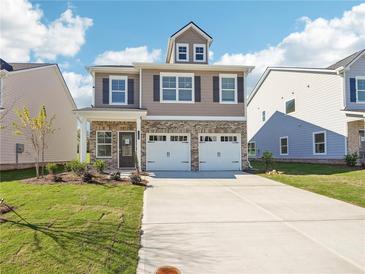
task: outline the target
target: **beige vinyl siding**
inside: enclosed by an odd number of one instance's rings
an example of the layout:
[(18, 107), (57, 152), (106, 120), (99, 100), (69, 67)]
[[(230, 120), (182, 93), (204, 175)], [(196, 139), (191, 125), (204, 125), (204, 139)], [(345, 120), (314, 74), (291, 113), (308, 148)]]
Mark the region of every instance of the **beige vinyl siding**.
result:
[[(175, 48), (173, 52), (174, 52), (175, 56), (175, 63), (195, 63), (194, 60), (194, 44), (205, 44), (206, 46), (206, 59), (205, 57), (206, 62), (195, 62), (201, 64), (208, 63), (208, 49), (207, 40), (192, 28), (189, 28), (189, 29), (182, 33), (182, 34), (175, 38), (175, 42), (174, 46)], [(189, 44), (189, 62), (185, 62), (177, 61), (176, 53), (177, 54), (176, 48), (176, 44), (178, 44), (179, 43), (184, 43)]]
[(49, 137), (45, 160), (54, 162), (65, 161), (70, 161), (76, 157), (77, 141), (77, 124), (76, 117), (73, 113), (74, 106), (66, 88), (56, 66), (42, 68), (26, 71), (9, 73), (4, 81), (3, 108), (10, 109), (3, 122), (6, 127), (0, 130), (0, 164), (14, 164), (16, 156), (15, 151), (16, 143), (24, 144), (25, 151), (19, 155), (19, 164), (34, 163), (33, 151), (31, 143), (23, 136), (19, 136), (15, 135), (12, 125), (12, 121), (19, 121), (15, 111), (21, 109), (25, 106), (29, 108), (32, 116), (36, 115), (42, 105), (46, 106), (47, 113), (49, 117), (55, 115), (54, 125), (55, 133)]
[[(142, 70), (142, 84), (143, 88), (142, 97), (142, 107), (148, 109), (148, 115), (164, 115), (187, 116), (244, 116), (244, 103), (232, 104), (221, 104), (218, 102), (213, 102), (213, 76), (219, 76), (219, 72), (201, 71), (189, 71), (189, 73), (194, 73), (194, 76), (201, 76), (201, 102), (189, 103), (162, 103), (153, 101), (153, 75), (160, 75), (160, 73), (165, 71), (155, 70)], [(238, 77), (243, 77), (243, 72), (239, 72), (223, 72), (226, 74), (237, 74)], [(179, 72), (186, 73), (186, 71), (173, 71), (178, 73)], [(172, 71), (167, 71), (171, 73)]]
[[(95, 107), (103, 107), (124, 108), (138, 108), (139, 106), (139, 75), (137, 74), (126, 73), (122, 74), (118, 74), (114, 73), (110, 74), (100, 73), (96, 73), (95, 78)], [(127, 76), (129, 80), (130, 79), (134, 79), (134, 104), (122, 105), (115, 105), (103, 104), (103, 78), (109, 78), (110, 75), (117, 75), (122, 76), (120, 75)]]

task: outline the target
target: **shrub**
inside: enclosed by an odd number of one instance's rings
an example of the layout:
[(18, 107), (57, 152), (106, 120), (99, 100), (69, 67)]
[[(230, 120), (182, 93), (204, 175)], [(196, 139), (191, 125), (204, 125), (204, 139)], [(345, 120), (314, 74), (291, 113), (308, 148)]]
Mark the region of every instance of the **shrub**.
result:
[(115, 173), (111, 173), (109, 176), (111, 180), (114, 180), (119, 181), (121, 178), (120, 172), (113, 172)]
[(344, 162), (345, 160), (347, 166), (354, 167), (356, 165), (359, 158), (358, 154), (355, 152), (356, 153), (346, 155), (344, 159)]
[(266, 150), (263, 154), (262, 159), (264, 161), (265, 167), (265, 171), (268, 171), (270, 166), (271, 168), (272, 166), (274, 161), (273, 156), (273, 154), (271, 152), (267, 151)]
[(105, 169), (106, 165), (105, 161), (101, 160), (96, 160), (93, 165), (93, 166), (99, 173), (103, 173), (104, 169)]
[(71, 171), (80, 176), (84, 174), (87, 170), (87, 163), (82, 163), (78, 160), (76, 159), (69, 162), (65, 165), (65, 170), (67, 171)]
[(83, 173), (82, 177), (82, 181), (88, 183), (92, 182), (93, 177), (92, 174), (87, 171)]
[(56, 173), (57, 169), (57, 165), (54, 163), (48, 163), (46, 166), (46, 168), (49, 174), (53, 174), (54, 175)]

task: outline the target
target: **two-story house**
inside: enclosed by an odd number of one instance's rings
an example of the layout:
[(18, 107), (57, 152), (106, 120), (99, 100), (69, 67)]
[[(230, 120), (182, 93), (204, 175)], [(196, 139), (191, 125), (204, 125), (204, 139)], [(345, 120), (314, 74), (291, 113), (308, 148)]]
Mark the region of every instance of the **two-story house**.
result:
[(90, 140), (91, 160), (101, 159), (107, 162), (109, 168), (134, 168), (137, 163), (144, 170), (240, 170), (247, 164), (246, 103), (246, 76), (254, 67), (243, 66), (209, 65), (208, 51), (213, 38), (194, 23), (190, 22), (171, 36), (168, 41), (166, 63), (135, 63), (129, 66), (108, 65), (102, 66), (92, 66), (88, 69), (94, 79), (94, 95), (92, 107), (75, 110), (81, 122), (81, 141), (80, 148), (82, 161), (86, 156), (86, 123), (90, 121)]
[(77, 120), (73, 112), (76, 106), (59, 68), (57, 64), (37, 63), (9, 63), (0, 58), (0, 170), (34, 167), (34, 150), (31, 140), (26, 135), (16, 135), (14, 132), (13, 122), (20, 122), (16, 112), (26, 107), (28, 108), (32, 117), (38, 114), (42, 104), (46, 107), (48, 117), (54, 116), (53, 127), (55, 130), (54, 134), (48, 136), (46, 140), (47, 146), (45, 153), (45, 162), (51, 162), (62, 163), (74, 159), (77, 155)]
[(323, 162), (343, 162), (344, 155), (356, 152), (364, 159), (365, 147), (365, 138), (364, 134), (365, 122), (365, 50), (361, 50), (326, 68), (303, 68), (269, 67), (262, 76), (248, 99), (248, 112), (249, 122), (248, 126), (249, 150), (249, 157), (260, 157), (264, 151), (271, 151), (277, 159), (296, 161)]

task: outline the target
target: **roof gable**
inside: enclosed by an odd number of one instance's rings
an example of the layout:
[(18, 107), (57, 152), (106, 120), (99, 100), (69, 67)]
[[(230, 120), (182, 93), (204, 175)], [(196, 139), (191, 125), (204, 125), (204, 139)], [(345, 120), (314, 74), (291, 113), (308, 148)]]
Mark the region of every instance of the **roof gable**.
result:
[(364, 49), (350, 55), (339, 61), (333, 64), (326, 68), (329, 69), (337, 69), (341, 67), (345, 68), (349, 66), (353, 63), (364, 54), (365, 54), (365, 49)]

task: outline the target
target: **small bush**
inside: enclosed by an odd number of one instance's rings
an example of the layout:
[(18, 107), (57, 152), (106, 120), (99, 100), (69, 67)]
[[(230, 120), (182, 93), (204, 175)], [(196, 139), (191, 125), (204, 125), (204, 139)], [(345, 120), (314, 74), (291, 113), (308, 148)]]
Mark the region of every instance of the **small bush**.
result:
[(71, 171), (80, 176), (84, 174), (87, 170), (87, 163), (82, 163), (78, 160), (73, 160), (69, 162), (65, 165), (65, 170), (67, 171)]
[(88, 183), (92, 182), (93, 177), (92, 174), (86, 171), (86, 172), (83, 173), (82, 177), (82, 181)]
[(354, 167), (356, 165), (359, 158), (358, 154), (355, 152), (356, 153), (346, 155), (344, 159), (344, 162), (345, 160), (347, 166)]
[(115, 173), (111, 173), (109, 176), (110, 179), (113, 180), (119, 181), (121, 178), (120, 172), (113, 172)]
[(270, 166), (271, 168), (272, 166), (274, 161), (273, 156), (273, 154), (271, 152), (267, 151), (266, 150), (263, 154), (262, 159), (264, 161), (265, 167), (265, 171), (268, 171)]
[(101, 160), (97, 160), (93, 163), (93, 167), (100, 173), (103, 173), (104, 169), (105, 169), (106, 165), (105, 161)]
[(56, 173), (57, 169), (57, 165), (54, 163), (48, 163), (46, 166), (46, 168), (49, 174), (53, 174), (54, 175)]

